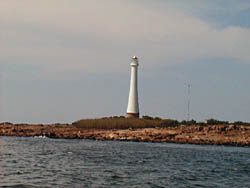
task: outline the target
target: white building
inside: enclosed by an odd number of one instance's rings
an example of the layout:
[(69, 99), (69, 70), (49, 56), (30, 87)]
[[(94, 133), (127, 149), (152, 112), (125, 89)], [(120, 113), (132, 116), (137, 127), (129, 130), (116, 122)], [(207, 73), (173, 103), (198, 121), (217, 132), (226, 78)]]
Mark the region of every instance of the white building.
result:
[(131, 72), (130, 89), (128, 103), (127, 113), (127, 117), (130, 118), (139, 118), (139, 110), (138, 93), (138, 81), (137, 83), (138, 66), (139, 66), (138, 59), (136, 56), (133, 56), (133, 57), (130, 64), (131, 66)]

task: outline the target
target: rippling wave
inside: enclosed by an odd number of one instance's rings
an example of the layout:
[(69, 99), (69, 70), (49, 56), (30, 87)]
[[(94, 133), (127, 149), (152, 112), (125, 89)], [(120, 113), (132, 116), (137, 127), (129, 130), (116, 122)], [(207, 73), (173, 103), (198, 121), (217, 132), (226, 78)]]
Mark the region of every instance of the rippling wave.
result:
[(13, 188), (60, 187), (157, 187), (250, 187), (249, 181), (250, 177), (250, 152), (249, 148), (239, 147), (205, 146), (183, 144), (151, 143), (123, 142), (79, 140), (50, 139), (46, 138), (41, 139), (33, 138), (8, 137), (0, 137), (0, 187)]

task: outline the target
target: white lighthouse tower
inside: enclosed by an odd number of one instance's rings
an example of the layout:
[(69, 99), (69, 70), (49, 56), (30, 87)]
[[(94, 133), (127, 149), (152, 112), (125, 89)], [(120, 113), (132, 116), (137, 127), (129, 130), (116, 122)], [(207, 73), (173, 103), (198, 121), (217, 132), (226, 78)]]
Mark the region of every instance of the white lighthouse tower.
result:
[(138, 60), (139, 59), (135, 56), (133, 56), (133, 57), (130, 64), (131, 66), (131, 72), (130, 89), (128, 103), (127, 113), (127, 117), (130, 118), (139, 118), (139, 107), (138, 96), (137, 79), (137, 69), (139, 65)]

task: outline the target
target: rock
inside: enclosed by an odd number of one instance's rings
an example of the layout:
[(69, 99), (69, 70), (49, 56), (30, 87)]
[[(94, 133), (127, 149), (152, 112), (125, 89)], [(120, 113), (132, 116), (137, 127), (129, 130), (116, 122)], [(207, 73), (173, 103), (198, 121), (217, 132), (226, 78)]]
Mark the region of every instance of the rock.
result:
[(204, 144), (233, 145), (250, 146), (250, 126), (246, 125), (242, 126), (236, 126), (232, 124), (228, 125), (213, 125), (199, 126), (195, 125), (174, 127), (158, 128), (129, 129), (122, 130), (116, 129), (117, 130), (112, 130), (84, 129), (78, 128), (73, 125), (60, 124), (42, 125), (10, 124), (6, 124), (0, 123), (0, 135), (13, 136), (27, 136), (44, 135), (50, 138), (90, 139), (103, 140), (137, 141), (146, 142), (168, 142), (181, 143)]
[(111, 133), (108, 135), (109, 139), (114, 140), (118, 140), (119, 136), (117, 134)]
[(227, 131), (231, 131), (236, 129), (236, 125), (231, 124), (227, 127)]

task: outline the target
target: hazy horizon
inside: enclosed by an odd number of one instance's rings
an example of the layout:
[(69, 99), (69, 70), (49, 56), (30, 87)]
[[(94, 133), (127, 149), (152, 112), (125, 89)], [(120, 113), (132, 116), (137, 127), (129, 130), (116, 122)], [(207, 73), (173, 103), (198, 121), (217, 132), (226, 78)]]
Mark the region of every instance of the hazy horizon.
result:
[(250, 4), (249, 0), (213, 0), (209, 1), (201, 0), (180, 1), (162, 0), (155, 1), (149, 0), (140, 1), (136, 0), (108, 0), (104, 1), (92, 0), (35, 0), (11, 0), (1, 1), (0, 12), (1, 35), (0, 70), (0, 122), (27, 123), (41, 123), (72, 122), (80, 119), (125, 115), (128, 101), (130, 74), (130, 58), (135, 55), (139, 57), (139, 95), (140, 115), (158, 116), (164, 118), (183, 120), (187, 118), (187, 84), (191, 84), (190, 103), (190, 119), (201, 121), (211, 118), (229, 121), (245, 121), (250, 122), (250, 88), (249, 84), (250, 66)]

